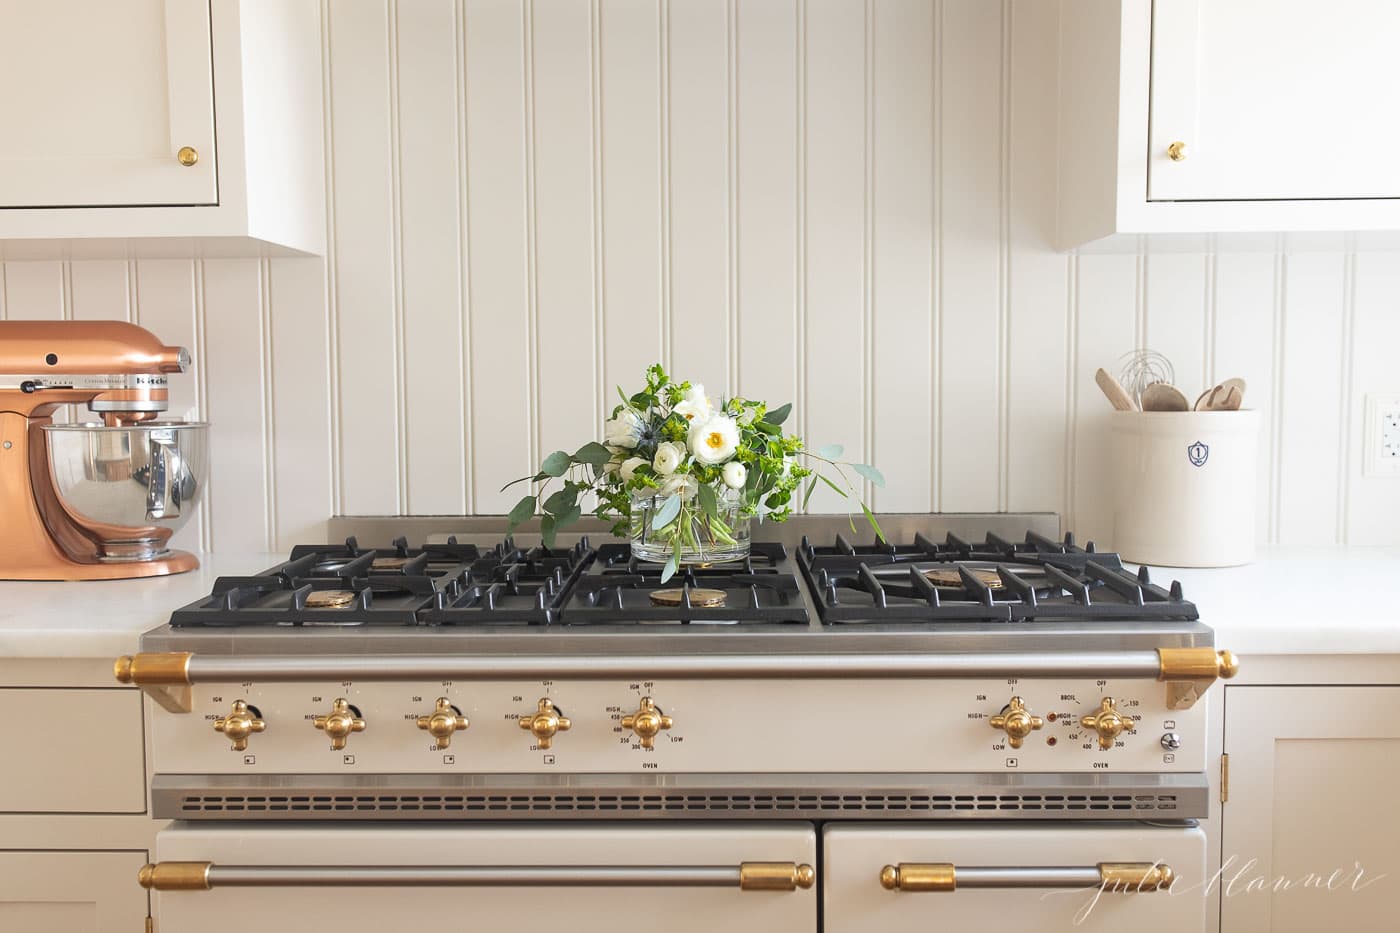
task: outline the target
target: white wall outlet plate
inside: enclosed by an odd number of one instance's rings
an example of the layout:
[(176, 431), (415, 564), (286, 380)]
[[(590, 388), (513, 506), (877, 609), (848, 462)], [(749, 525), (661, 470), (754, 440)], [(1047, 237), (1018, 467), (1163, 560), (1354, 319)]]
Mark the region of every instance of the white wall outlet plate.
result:
[(1364, 465), (1363, 474), (1369, 476), (1400, 476), (1400, 394), (1368, 395), (1366, 399), (1365, 428), (1363, 449)]

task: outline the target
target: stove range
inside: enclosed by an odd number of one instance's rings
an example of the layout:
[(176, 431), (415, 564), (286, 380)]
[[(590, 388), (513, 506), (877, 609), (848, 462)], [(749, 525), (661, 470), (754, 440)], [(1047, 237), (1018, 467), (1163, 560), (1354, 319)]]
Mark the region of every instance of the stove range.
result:
[[(1236, 668), (1179, 587), (1126, 568), (1117, 557), (1038, 526), (1015, 536), (930, 516), (881, 517), (894, 543), (857, 540), (817, 519), (794, 519), (788, 539), (760, 541), (742, 564), (693, 567), (663, 583), (657, 566), (633, 560), (626, 544), (584, 537), (551, 549), (472, 526), (440, 542), (366, 549), (354, 536), (341, 545), (295, 547), (287, 560), (250, 577), (220, 577), (209, 595), (172, 613), (170, 622), (142, 636), (142, 654), (118, 661), (118, 679), (141, 685), (162, 708), (152, 722), (155, 816), (197, 820), (309, 818), (317, 813), (267, 793), (331, 799), (350, 791), (371, 796), (340, 815), (348, 819), (469, 819), (490, 817), (495, 796), (524, 818), (616, 818), (661, 813), (686, 817), (829, 816), (1063, 819), (1194, 818), (1207, 814), (1205, 691)], [(637, 807), (579, 806), (580, 796), (620, 795)], [(421, 807), (424, 794), (462, 800), (464, 809)], [(642, 799), (664, 792), (667, 802), (649, 810)]]

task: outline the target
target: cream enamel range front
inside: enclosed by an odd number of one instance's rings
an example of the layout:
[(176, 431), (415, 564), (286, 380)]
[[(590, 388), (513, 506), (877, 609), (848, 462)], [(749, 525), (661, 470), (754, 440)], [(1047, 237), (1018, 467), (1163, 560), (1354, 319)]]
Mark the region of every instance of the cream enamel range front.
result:
[[(1040, 929), (1074, 928), (1080, 891), (1107, 892), (1077, 928), (1199, 929), (1204, 902), (1155, 894), (1204, 871), (1206, 688), (1236, 668), (1179, 590), (1123, 570), (1116, 558), (1033, 530), (1015, 538), (967, 528), (1008, 518), (905, 516), (884, 522), (895, 545), (853, 545), (815, 518), (789, 530), (809, 538), (759, 546), (748, 566), (702, 568), (662, 586), (654, 567), (630, 561), (625, 545), (578, 545), (547, 552), (474, 535), (422, 548), (304, 548), (257, 577), (221, 579), (214, 592), (142, 638), (142, 654), (117, 662), (118, 679), (142, 685), (152, 697), (153, 813), (179, 822), (159, 837), (156, 864), (143, 874), (165, 931), (220, 930), (235, 920), (278, 930), (301, 907), (345, 930), (381, 929), (410, 902), (434, 918), (491, 916), (518, 929), (550, 929), (588, 914), (618, 929), (647, 926), (598, 887), (626, 888), (629, 905), (684, 901), (680, 929), (817, 930), (819, 891), (827, 931), (924, 929), (929, 923), (969, 928), (991, 902), (1036, 913)], [(556, 888), (517, 911), (519, 886)]]

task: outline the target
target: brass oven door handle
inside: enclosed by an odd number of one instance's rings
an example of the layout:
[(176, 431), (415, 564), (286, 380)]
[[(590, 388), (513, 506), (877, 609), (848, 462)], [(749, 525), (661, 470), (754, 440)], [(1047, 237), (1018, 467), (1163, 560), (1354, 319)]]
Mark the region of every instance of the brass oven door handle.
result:
[[(1151, 678), (1167, 684), (1168, 709), (1189, 709), (1215, 679), (1235, 677), (1239, 666), (1233, 653), (1209, 647), (1097, 652), (989, 652), (906, 654), (605, 656), (432, 655), (282, 656), (148, 653), (118, 658), (113, 669), (119, 683), (164, 687), (211, 683), (333, 681), (578, 679), (593, 681), (627, 677), (731, 679), (770, 677), (815, 679), (832, 678), (898, 679), (903, 678)], [(165, 691), (148, 691), (164, 707), (174, 712), (190, 712), (183, 699)]]
[(884, 866), (878, 879), (886, 890), (912, 892), (949, 892), (964, 889), (1102, 888), (1105, 892), (1132, 893), (1168, 890), (1176, 879), (1175, 872), (1166, 864), (1159, 862), (1104, 862), (1089, 866), (1006, 867), (958, 866), (951, 863), (902, 863)]
[(226, 887), (342, 887), (346, 886), (419, 887), (727, 887), (748, 891), (789, 891), (811, 889), (816, 875), (811, 865), (792, 862), (746, 862), (731, 866), (366, 866), (266, 866), (226, 865), (193, 861), (168, 861), (144, 865), (138, 876), (139, 884), (150, 891), (195, 891)]

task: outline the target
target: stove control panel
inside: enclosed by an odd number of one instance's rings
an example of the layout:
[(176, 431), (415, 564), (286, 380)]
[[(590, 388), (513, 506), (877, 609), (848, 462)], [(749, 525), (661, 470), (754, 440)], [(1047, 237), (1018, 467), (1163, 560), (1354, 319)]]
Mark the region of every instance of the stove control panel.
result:
[(158, 770), (168, 773), (462, 772), (466, 773), (747, 772), (1199, 772), (1205, 769), (1207, 696), (1185, 711), (1168, 709), (1163, 684), (1147, 679), (1068, 681), (1011, 678), (994, 680), (841, 679), (819, 680), (432, 682), (247, 683), (193, 686), (193, 712), (182, 714), (153, 707), (152, 739)]

